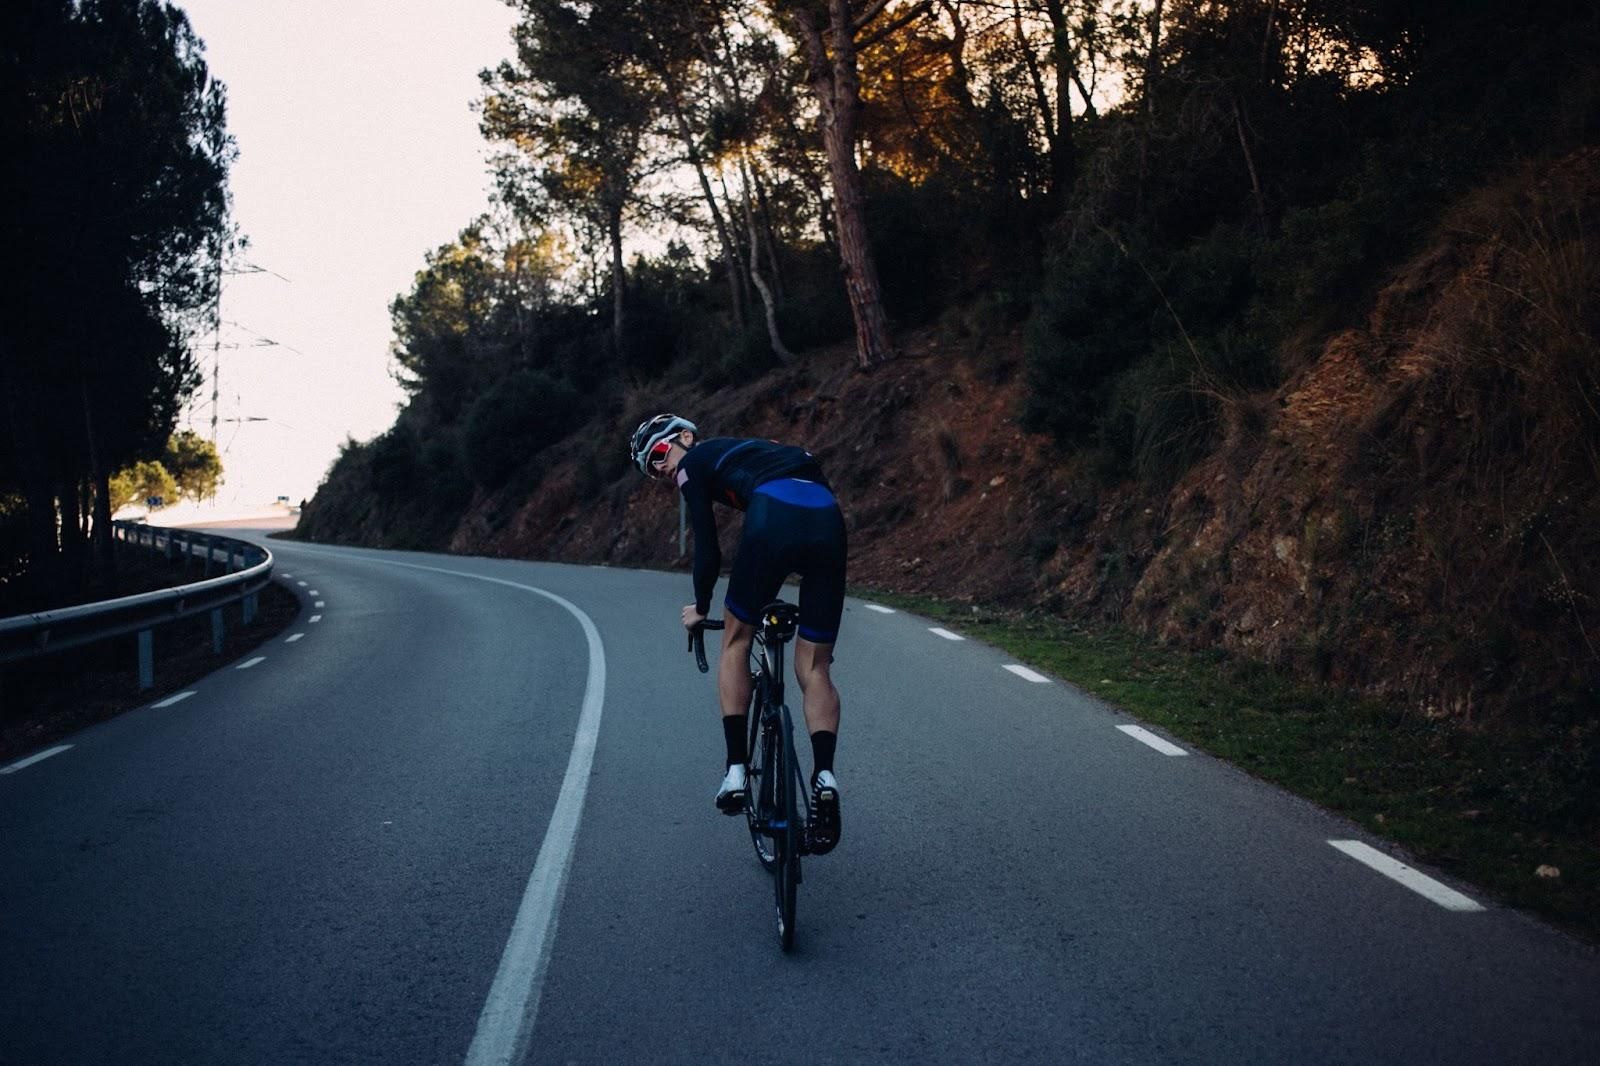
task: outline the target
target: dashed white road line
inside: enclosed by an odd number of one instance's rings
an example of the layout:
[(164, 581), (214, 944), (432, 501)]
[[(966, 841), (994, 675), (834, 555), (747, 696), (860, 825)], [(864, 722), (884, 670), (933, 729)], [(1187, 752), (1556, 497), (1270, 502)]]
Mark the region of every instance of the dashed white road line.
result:
[(1050, 679), (1020, 664), (1007, 664), (1002, 668), (1033, 683), (1050, 683)]
[(0, 775), (10, 774), (70, 749), (73, 745), (67, 744), (50, 748), (18, 761), (0, 769)]
[(264, 661), (266, 657), (262, 656), (258, 656), (238, 665), (235, 669), (242, 670), (251, 668)]
[(965, 638), (944, 628), (938, 627), (930, 627), (928, 631), (944, 639), (954, 641), (963, 641)]
[(1350, 840), (1328, 840), (1331, 846), (1448, 910), (1459, 912), (1478, 912), (1486, 910), (1481, 904), (1413, 868), (1390, 857), (1362, 842)]
[(297, 585), (301, 587), (306, 587), (308, 583), (303, 580), (299, 580), (301, 581), (297, 581)]
[(1188, 754), (1184, 749), (1170, 743), (1164, 739), (1137, 725), (1118, 725), (1117, 729), (1138, 740), (1165, 755), (1172, 756), (1184, 756)]
[(892, 614), (896, 613), (895, 609), (877, 604), (868, 603), (863, 605), (869, 610), (885, 614)]
[(285, 579), (292, 579), (293, 575), (288, 573), (284, 573), (279, 576)]
[(318, 600), (314, 602), (314, 607), (319, 608), (325, 608), (325, 601)]
[(292, 643), (300, 640), (306, 635), (302, 632), (298, 632), (286, 638), (285, 643)]
[(309, 590), (309, 595), (315, 596), (320, 595), (319, 591), (315, 589)]
[(323, 615), (318, 614), (312, 615), (309, 619), (309, 623), (317, 623), (321, 621)]
[(189, 690), (178, 693), (152, 705), (155, 708), (164, 708), (172, 706), (179, 702), (196, 694), (195, 690)]

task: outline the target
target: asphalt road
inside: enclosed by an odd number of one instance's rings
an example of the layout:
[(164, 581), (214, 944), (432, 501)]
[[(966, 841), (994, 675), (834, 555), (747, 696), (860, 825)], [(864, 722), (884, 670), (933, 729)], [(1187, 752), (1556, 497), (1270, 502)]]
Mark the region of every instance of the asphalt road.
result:
[(307, 601), (301, 620), (279, 639), (197, 683), (179, 702), (140, 709), (71, 737), (49, 758), (0, 769), (0, 1062), (17, 1063), (819, 1062), (1591, 1063), (1600, 1044), (1600, 961), (1592, 951), (1461, 884), (1405, 886), (1328, 843), (1368, 840), (1359, 829), (1201, 754), (1166, 754), (1121, 729), (1132, 719), (1055, 680), (1029, 681), (996, 649), (938, 636), (926, 620), (849, 601), (835, 673), (845, 704), (838, 767), (844, 798), (844, 843), (806, 865), (795, 953), (777, 949), (768, 887), (740, 821), (717, 816), (710, 801), (722, 768), (712, 680), (694, 670), (676, 620), (690, 583), (685, 575), (271, 543), (282, 580)]

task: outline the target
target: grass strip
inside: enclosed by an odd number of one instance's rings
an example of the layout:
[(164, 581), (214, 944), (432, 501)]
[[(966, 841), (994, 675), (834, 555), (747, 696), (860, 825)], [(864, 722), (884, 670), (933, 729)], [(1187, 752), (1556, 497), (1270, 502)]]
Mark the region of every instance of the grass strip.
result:
[(1411, 713), (1406, 708), (1303, 682), (1267, 666), (1216, 651), (1187, 651), (1121, 629), (873, 589), (853, 593), (925, 616), (999, 648), (1261, 778), (1340, 813), (1434, 866), (1481, 887), (1509, 905), (1529, 910), (1594, 943), (1600, 943), (1600, 738), (1592, 717), (1531, 727), (1495, 723), (1478, 731)]

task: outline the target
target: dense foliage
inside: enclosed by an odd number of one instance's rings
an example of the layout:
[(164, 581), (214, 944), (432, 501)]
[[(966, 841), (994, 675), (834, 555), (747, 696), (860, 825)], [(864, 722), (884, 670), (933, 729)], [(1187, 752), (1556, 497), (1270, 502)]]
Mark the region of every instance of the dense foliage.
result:
[[(1453, 197), (1534, 155), (1555, 156), (1595, 135), (1597, 15), (1584, 3), (1376, 4), (1338, 0), (1017, 0), (1009, 1), (831, 5), (853, 13), (863, 217), (884, 309), (900, 329), (952, 314), (1025, 324), (1025, 426), (1097, 454), (1103, 475), (1165, 484), (1186, 469), (1257, 394), (1298, 369), (1329, 330), (1357, 320), (1379, 277), (1416, 247)], [(520, 0), (514, 56), (484, 76), (483, 131), (497, 149), (498, 210), (434, 253), (394, 308), (397, 363), (414, 399), (404, 421), (419, 469), (462, 481), (438, 500), (463, 500), (466, 485), (493, 492), (583, 417), (631, 415), (624, 392), (665, 381), (719, 388), (862, 331), (840, 245), (839, 204), (805, 20), (823, 18), (821, 6), (778, 2)], [(423, 441), (456, 454), (423, 464)]]
[[(182, 402), (198, 383), (187, 338), (210, 309), (228, 237), (226, 175), (234, 150), (225, 128), (224, 89), (209, 76), (200, 45), (180, 9), (154, 0), (16, 0), (0, 13), (0, 168), (0, 236), (21, 267), (0, 291), (0, 386), (6, 430), (0, 441), (0, 523), (10, 527), (0, 579), (26, 573), (27, 589), (7, 579), (0, 595), (10, 609), (75, 595), (87, 580), (106, 581), (110, 567), (111, 474), (127, 464), (161, 457)], [(86, 543), (92, 528), (98, 566), (92, 570)]]

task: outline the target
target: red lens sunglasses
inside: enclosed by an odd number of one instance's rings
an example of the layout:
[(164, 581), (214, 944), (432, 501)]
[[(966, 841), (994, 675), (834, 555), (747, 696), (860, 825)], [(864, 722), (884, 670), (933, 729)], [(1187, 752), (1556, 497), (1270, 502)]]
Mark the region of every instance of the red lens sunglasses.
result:
[(651, 448), (648, 464), (649, 469), (653, 472), (653, 476), (659, 476), (664, 472), (666, 461), (670, 453), (671, 445), (670, 440), (662, 440)]

